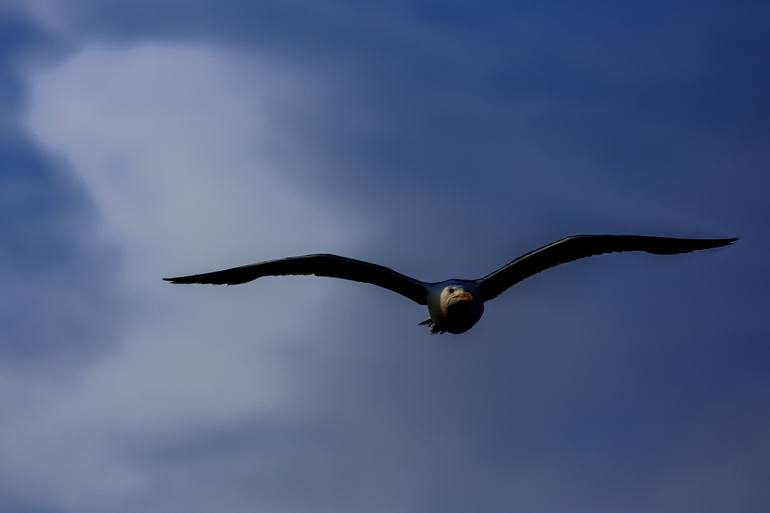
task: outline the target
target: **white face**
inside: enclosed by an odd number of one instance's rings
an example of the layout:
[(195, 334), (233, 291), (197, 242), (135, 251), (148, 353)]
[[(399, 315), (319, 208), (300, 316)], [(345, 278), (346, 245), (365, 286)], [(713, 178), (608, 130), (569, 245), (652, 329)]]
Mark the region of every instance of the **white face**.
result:
[(473, 297), (472, 293), (466, 290), (462, 286), (456, 285), (449, 285), (442, 290), (441, 297), (441, 302), (447, 304), (451, 304), (462, 301), (473, 301)]

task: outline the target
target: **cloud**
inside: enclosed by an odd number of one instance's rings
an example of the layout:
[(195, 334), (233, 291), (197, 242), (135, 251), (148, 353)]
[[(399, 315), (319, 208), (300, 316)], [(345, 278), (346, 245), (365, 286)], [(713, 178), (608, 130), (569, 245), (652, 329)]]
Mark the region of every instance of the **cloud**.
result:
[[(118, 249), (120, 264), (116, 280), (126, 306), (119, 320), (118, 349), (101, 359), (61, 390), (48, 391), (37, 407), (4, 427), (4, 461), (15, 470), (12, 477), (24, 490), (42, 486), (67, 507), (78, 511), (101, 510), (105, 501), (122, 500), (151, 484), (125, 460), (126, 447), (118, 440), (173, 435), (245, 417), (276, 416), (298, 398), (281, 359), (286, 346), (304, 325), (323, 325), (323, 313), (314, 307), (326, 292), (305, 286), (279, 290), (267, 283), (255, 297), (253, 289), (174, 288), (160, 281), (161, 276), (245, 263), (244, 259), (277, 257), (286, 252), (352, 247), (359, 227), (332, 205), (282, 181), (281, 162), (270, 161), (268, 147), (281, 144), (281, 128), (262, 113), (262, 104), (293, 93), (296, 80), (306, 85), (310, 77), (286, 76), (285, 70), (198, 47), (145, 45), (125, 48), (88, 47), (34, 78), (27, 120), (29, 131), (53, 154), (65, 161), (85, 188), (99, 214), (98, 239)], [(277, 302), (288, 306), (282, 310), (269, 308)]]

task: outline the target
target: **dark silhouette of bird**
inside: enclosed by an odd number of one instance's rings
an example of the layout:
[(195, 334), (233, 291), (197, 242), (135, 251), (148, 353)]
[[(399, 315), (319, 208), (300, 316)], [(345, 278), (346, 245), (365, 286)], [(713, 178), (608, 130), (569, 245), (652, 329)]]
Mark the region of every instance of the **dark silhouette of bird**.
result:
[(172, 283), (185, 284), (193, 283), (234, 285), (251, 281), (264, 276), (309, 275), (332, 277), (368, 283), (382, 287), (402, 295), (421, 305), (427, 305), (430, 317), (419, 324), (428, 326), (432, 333), (463, 333), (475, 325), (483, 314), (485, 302), (492, 300), (512, 286), (531, 276), (557, 265), (604, 253), (638, 251), (661, 255), (671, 255), (731, 245), (738, 238), (699, 239), (625, 235), (577, 235), (567, 237), (520, 256), (486, 276), (476, 279), (453, 279), (437, 282), (423, 282), (380, 265), (331, 254), (316, 254), (273, 260), (212, 272), (163, 279)]

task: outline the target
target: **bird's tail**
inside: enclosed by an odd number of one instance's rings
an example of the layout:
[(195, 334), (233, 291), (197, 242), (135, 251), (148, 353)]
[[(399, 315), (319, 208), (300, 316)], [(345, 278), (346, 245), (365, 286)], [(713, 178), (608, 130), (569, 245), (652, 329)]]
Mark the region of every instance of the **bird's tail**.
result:
[(443, 334), (445, 330), (441, 330), (434, 322), (431, 318), (429, 318), (419, 323), (418, 324), (418, 325), (430, 327), (430, 331), (431, 335), (439, 334)]

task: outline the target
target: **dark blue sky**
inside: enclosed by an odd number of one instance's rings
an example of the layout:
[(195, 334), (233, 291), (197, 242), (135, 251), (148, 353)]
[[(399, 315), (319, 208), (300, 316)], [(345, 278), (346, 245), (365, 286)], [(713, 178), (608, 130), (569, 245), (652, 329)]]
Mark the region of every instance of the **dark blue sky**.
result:
[[(561, 2), (209, 2), (151, 1), (38, 0), (0, 6), (0, 214), (3, 220), (0, 361), (0, 510), (19, 512), (253, 511), (296, 512), (540, 511), (545, 512), (764, 512), (769, 501), (770, 360), (766, 263), (770, 145), (770, 5), (760, 2), (577, 3)], [(489, 305), (481, 324), (463, 336), (430, 337), (417, 323), (427, 316), (422, 309), (381, 289), (335, 280), (288, 278), (229, 288), (167, 286), (160, 277), (310, 252), (332, 252), (375, 261), (424, 280), (480, 276), (530, 249), (573, 233), (631, 233), (678, 236), (741, 236), (734, 247), (671, 258), (632, 254), (582, 260), (529, 279)]]

